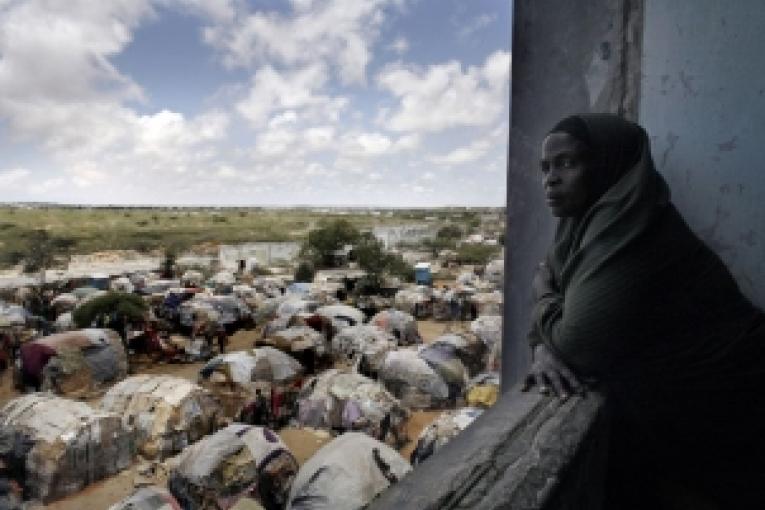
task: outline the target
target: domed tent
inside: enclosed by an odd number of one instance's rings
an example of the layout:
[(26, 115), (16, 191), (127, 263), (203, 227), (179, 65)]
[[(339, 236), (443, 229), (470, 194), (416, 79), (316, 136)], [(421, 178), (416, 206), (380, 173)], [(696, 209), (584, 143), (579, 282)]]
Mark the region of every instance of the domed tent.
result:
[(227, 417), (238, 417), (243, 407), (255, 398), (255, 389), (264, 383), (282, 385), (289, 385), (303, 374), (303, 367), (298, 361), (288, 354), (274, 348), (265, 346), (248, 351), (237, 351), (217, 356), (209, 361), (199, 372), (199, 383), (213, 393), (223, 405)]
[(371, 502), (374, 497), (400, 479), (412, 469), (409, 463), (397, 452), (388, 446), (362, 433), (349, 432), (338, 437), (323, 447), (301, 467), (291, 488), (288, 510), (357, 510), (364, 507)]
[(163, 375), (136, 375), (122, 381), (110, 389), (103, 397), (100, 404), (101, 409), (121, 415), (124, 423), (135, 429), (137, 450), (148, 458), (165, 458), (215, 430), (223, 413), (222, 407), (209, 391), (184, 379)]
[(403, 436), (402, 428), (408, 413), (398, 400), (379, 383), (360, 374), (330, 369), (307, 382), (298, 400), (298, 420), (301, 425), (315, 428), (353, 430), (363, 431), (372, 436), (380, 437), (390, 431), (397, 439)]
[(479, 317), (470, 323), (470, 330), (487, 346), (488, 354), (486, 364), (487, 370), (497, 370), (501, 362), (502, 326), (503, 319), (501, 315), (484, 315)]
[(171, 468), (167, 487), (185, 510), (216, 510), (233, 506), (240, 499), (254, 496), (265, 510), (279, 510), (284, 508), (294, 478), (298, 470), (298, 463), (285, 444), (271, 430), (237, 423), (229, 426), (187, 447), (176, 457), (167, 461)]
[(378, 327), (394, 336), (400, 345), (410, 345), (423, 342), (418, 331), (415, 316), (408, 313), (393, 309), (389, 309), (380, 312), (371, 318), (369, 323)]
[(416, 446), (410, 457), (411, 463), (415, 466), (428, 458), (469, 426), (476, 418), (482, 414), (483, 409), (469, 407), (456, 410), (449, 410), (444, 412), (433, 422), (423, 430), (418, 438)]
[(77, 397), (87, 397), (102, 390), (106, 385), (122, 379), (127, 375), (127, 355), (119, 335), (114, 331), (107, 329), (85, 329), (54, 334), (22, 344), (20, 351), (20, 379), (22, 383), (68, 396)]
[(397, 348), (396, 337), (375, 325), (358, 325), (345, 328), (334, 336), (331, 343), (333, 356), (337, 359), (357, 360), (365, 368), (361, 373), (377, 374), (382, 366), (386, 352)]
[(58, 498), (78, 491), (92, 483), (117, 473), (130, 465), (134, 454), (132, 435), (119, 416), (113, 413), (95, 410), (85, 403), (74, 401), (48, 394), (34, 393), (17, 398), (6, 404), (0, 412), (0, 427), (4, 430), (16, 430), (25, 435), (32, 445), (27, 455), (25, 465), (25, 485), (32, 498), (39, 499), (46, 503)]
[(114, 505), (110, 506), (108, 510), (183, 510), (169, 491), (161, 487), (155, 486), (146, 486), (138, 489), (132, 494)]
[(435, 339), (429, 344), (428, 348), (437, 348), (443, 344), (445, 349), (453, 348), (454, 352), (468, 371), (468, 375), (472, 376), (477, 374), (485, 369), (485, 358), (488, 350), (486, 346), (477, 336), (470, 333), (459, 334), (455, 333), (449, 333), (440, 336)]
[(422, 347), (400, 349), (388, 352), (379, 375), (386, 388), (402, 402), (406, 407), (420, 409), (437, 408), (453, 405), (462, 392), (466, 381), (466, 370), (455, 353), (439, 348), (426, 350)]

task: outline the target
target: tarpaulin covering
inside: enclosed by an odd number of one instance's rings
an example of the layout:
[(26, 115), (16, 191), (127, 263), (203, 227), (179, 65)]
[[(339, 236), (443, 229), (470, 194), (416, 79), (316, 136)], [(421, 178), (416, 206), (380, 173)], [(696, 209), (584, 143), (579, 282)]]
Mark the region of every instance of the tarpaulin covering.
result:
[(292, 486), (288, 508), (292, 510), (358, 510), (367, 505), (373, 498), (411, 470), (409, 463), (397, 452), (388, 446), (361, 433), (349, 432), (340, 436), (323, 447), (302, 466)]
[(431, 365), (418, 355), (417, 349), (410, 348), (396, 350), (388, 352), (379, 375), (385, 386), (391, 393), (401, 400), (402, 404), (410, 408), (424, 409), (440, 406), (449, 403), (450, 397), (454, 396), (445, 380)]
[[(49, 390), (68, 396), (86, 397), (102, 390), (106, 385), (122, 379), (127, 375), (127, 355), (119, 335), (114, 331), (107, 329), (83, 329), (50, 335), (24, 344), (21, 348), (21, 357), (22, 371), (40, 380), (42, 389)], [(41, 356), (43, 351), (53, 355)]]
[(330, 369), (305, 383), (298, 401), (299, 408), (298, 421), (302, 425), (314, 428), (354, 430), (362, 430), (371, 435), (378, 435), (383, 421), (388, 416), (389, 426), (401, 427), (408, 413), (401, 403), (378, 382), (356, 373)]
[(486, 369), (486, 362), (485, 358), (488, 351), (487, 347), (477, 336), (470, 333), (459, 334), (455, 333), (451, 333), (438, 336), (429, 346), (436, 346), (439, 344), (446, 344), (454, 347), (456, 356), (460, 359), (467, 370), (470, 376), (480, 373)]
[(305, 326), (293, 326), (286, 329), (277, 331), (270, 334), (268, 338), (264, 340), (264, 343), (268, 342), (278, 349), (288, 352), (299, 352), (308, 349), (313, 349), (317, 354), (321, 355), (325, 353), (328, 349), (324, 335), (309, 327)]
[(437, 342), (420, 347), (418, 353), (419, 357), (426, 361), (452, 388), (459, 388), (460, 393), (466, 384), (468, 375), (466, 369), (459, 357), (457, 347), (450, 343), (444, 342)]
[(415, 317), (408, 313), (399, 310), (389, 309), (378, 313), (370, 319), (369, 323), (378, 327), (396, 337), (400, 345), (409, 345), (419, 343), (422, 341), (417, 328), (417, 323)]
[(395, 349), (397, 345), (395, 337), (378, 326), (369, 324), (353, 326), (343, 329), (334, 336), (331, 342), (333, 355), (338, 359), (357, 359), (362, 356), (373, 373), (378, 373), (382, 366), (385, 355), (388, 351)]
[(161, 487), (155, 486), (148, 486), (137, 489), (133, 494), (119, 502), (109, 507), (109, 510), (183, 510), (169, 491)]
[(419, 437), (415, 448), (411, 455), (411, 461), (413, 465), (417, 465), (425, 460), (447, 443), (468, 427), (476, 418), (482, 414), (483, 409), (469, 407), (456, 410), (450, 410), (443, 413), (432, 423), (422, 431)]
[(428, 288), (420, 287), (413, 287), (399, 290), (394, 297), (394, 304), (395, 308), (402, 311), (410, 314), (418, 318), (424, 318), (428, 317), (432, 314), (431, 295), (432, 291)]
[(363, 312), (357, 308), (346, 305), (337, 304), (335, 305), (328, 305), (317, 308), (314, 313), (330, 320), (335, 331), (339, 331), (346, 327), (358, 325), (363, 323), (365, 318)]
[(287, 447), (274, 432), (266, 428), (240, 424), (232, 424), (184, 449), (182, 453), (166, 463), (172, 466), (167, 487), (185, 510), (221, 510), (230, 508), (243, 497), (256, 499), (267, 510), (279, 510), (284, 508), (291, 485), (298, 469), (298, 463)]
[(102, 409), (116, 413), (122, 417), (124, 424), (135, 429), (137, 449), (148, 458), (165, 458), (215, 430), (223, 411), (219, 403), (209, 391), (184, 379), (162, 375), (136, 375), (122, 381), (109, 390), (102, 399), (100, 405)]
[(489, 407), (495, 404), (499, 396), (500, 382), (499, 374), (494, 372), (480, 374), (469, 381), (466, 393), (466, 401), (469, 406), (478, 407)]
[(496, 370), (501, 362), (501, 353), (502, 321), (503, 319), (501, 315), (485, 315), (479, 317), (470, 323), (470, 330), (481, 340), (487, 345), (488, 351), (486, 366), (487, 370)]
[(46, 502), (76, 492), (91, 483), (112, 475), (128, 467), (134, 454), (132, 436), (129, 428), (125, 426), (117, 414), (92, 409), (89, 405), (48, 394), (34, 393), (17, 398), (9, 402), (0, 412), (0, 428), (13, 428), (24, 433), (34, 444), (27, 455), (25, 483), (31, 497)]

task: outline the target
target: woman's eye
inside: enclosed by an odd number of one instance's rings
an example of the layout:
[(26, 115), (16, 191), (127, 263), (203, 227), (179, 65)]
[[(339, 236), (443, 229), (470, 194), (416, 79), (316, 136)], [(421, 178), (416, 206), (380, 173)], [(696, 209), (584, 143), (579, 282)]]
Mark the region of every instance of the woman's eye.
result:
[(575, 160), (571, 158), (566, 158), (561, 161), (561, 167), (567, 169), (573, 168), (576, 164)]

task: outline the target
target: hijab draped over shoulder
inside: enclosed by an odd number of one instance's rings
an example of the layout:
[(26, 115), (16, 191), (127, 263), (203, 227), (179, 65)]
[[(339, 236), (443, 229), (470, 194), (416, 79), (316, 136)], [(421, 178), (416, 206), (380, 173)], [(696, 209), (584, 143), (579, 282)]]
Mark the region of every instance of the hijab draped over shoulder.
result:
[[(613, 493), (635, 501), (652, 497), (655, 488), (671, 480), (718, 504), (720, 508), (765, 508), (765, 316), (744, 297), (724, 264), (689, 228), (671, 202), (667, 184), (654, 167), (647, 135), (641, 127), (612, 115), (580, 115), (562, 120), (552, 131), (569, 133), (586, 147), (585, 181), (595, 201), (582, 216), (561, 219), (546, 261), (553, 275), (553, 291), (539, 297), (532, 314), (531, 343), (542, 342), (578, 374), (596, 379), (607, 394), (613, 413), (609, 454)], [(653, 503), (638, 508), (655, 508)], [(628, 497), (626, 490), (637, 487)]]
[(586, 146), (586, 182), (593, 196), (599, 197), (581, 217), (561, 218), (547, 259), (558, 292), (540, 299), (534, 310), (531, 343), (542, 341), (579, 374), (606, 379), (644, 378), (648, 373), (661, 380), (696, 378), (739, 368), (744, 360), (735, 358), (738, 347), (749, 354), (748, 333), (763, 321), (762, 314), (745, 299), (720, 259), (693, 234), (670, 201), (669, 187), (654, 166), (646, 133), (640, 126), (613, 115), (592, 114), (569, 117), (558, 123), (552, 132), (567, 132)]

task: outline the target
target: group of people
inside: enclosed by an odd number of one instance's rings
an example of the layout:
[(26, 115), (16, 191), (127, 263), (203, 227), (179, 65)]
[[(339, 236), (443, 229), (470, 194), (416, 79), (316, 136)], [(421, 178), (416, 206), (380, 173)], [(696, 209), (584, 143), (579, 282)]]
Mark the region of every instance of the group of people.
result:
[(296, 414), (295, 406), (297, 405), (297, 391), (299, 388), (299, 382), (291, 387), (282, 387), (275, 384), (270, 387), (269, 397), (266, 397), (263, 390), (260, 388), (255, 389), (255, 398), (242, 408), (239, 418), (240, 422), (249, 424), (274, 428), (278, 428), (284, 426), (289, 418)]

